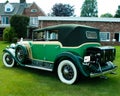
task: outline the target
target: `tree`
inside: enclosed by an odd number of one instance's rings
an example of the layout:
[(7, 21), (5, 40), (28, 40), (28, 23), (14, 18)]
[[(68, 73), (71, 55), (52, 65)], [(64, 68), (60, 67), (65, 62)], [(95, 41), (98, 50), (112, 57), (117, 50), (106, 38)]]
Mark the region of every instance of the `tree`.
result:
[(98, 13), (97, 2), (96, 0), (85, 0), (81, 8), (81, 17), (98, 17)]
[(53, 5), (52, 11), (51, 15), (54, 16), (73, 16), (74, 14), (74, 6), (68, 5), (70, 4), (64, 4), (61, 3)]
[(113, 17), (113, 15), (109, 13), (104, 13), (106, 14), (103, 14), (99, 17), (105, 17), (109, 18)]
[(119, 18), (120, 18), (120, 5), (119, 5), (115, 15), (114, 17)]
[(15, 15), (11, 17), (10, 22), (11, 27), (13, 27), (14, 28), (16, 33), (19, 39), (20, 38), (22, 37), (25, 38), (27, 34), (27, 27), (29, 24), (29, 17), (19, 15)]

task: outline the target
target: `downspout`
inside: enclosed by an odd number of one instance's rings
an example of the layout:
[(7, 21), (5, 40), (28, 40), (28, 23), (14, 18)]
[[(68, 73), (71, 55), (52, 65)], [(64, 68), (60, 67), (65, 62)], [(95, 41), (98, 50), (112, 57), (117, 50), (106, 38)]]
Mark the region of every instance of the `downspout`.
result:
[(40, 21), (40, 28), (43, 28), (43, 21)]

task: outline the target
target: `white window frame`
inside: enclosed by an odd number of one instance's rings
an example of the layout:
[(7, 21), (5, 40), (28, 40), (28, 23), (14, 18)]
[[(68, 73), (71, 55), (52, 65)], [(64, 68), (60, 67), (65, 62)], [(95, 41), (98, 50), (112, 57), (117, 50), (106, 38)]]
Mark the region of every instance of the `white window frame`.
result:
[(31, 9), (31, 13), (32, 11), (33, 13), (38, 11), (36, 10), (38, 9)]
[(9, 17), (7, 16), (2, 16), (1, 19), (1, 24), (9, 24)]
[[(116, 32), (115, 31), (114, 36), (115, 41), (120, 42), (120, 32)], [(119, 36), (117, 41), (115, 38), (115, 34), (117, 33)]]
[(30, 25), (33, 25), (38, 26), (39, 23), (38, 18), (39, 17), (30, 17)]
[[(110, 40), (110, 32), (100, 32), (100, 41), (109, 42)], [(103, 36), (105, 37), (102, 37)]]
[[(5, 6), (5, 12), (12, 12), (14, 9), (14, 7), (9, 3), (8, 2)], [(8, 11), (8, 9), (9, 9), (9, 10)]]

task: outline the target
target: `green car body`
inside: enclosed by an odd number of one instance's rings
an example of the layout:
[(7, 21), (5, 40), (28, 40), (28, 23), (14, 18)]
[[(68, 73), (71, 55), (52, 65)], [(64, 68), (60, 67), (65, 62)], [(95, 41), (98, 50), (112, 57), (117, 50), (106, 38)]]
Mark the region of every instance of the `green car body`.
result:
[(92, 27), (74, 24), (64, 24), (60, 25), (52, 26), (48, 27), (34, 30), (33, 35), (32, 33), (33, 39), (32, 41), (24, 41), (22, 40), (16, 44), (11, 44), (11, 46), (10, 47), (5, 49), (4, 52), (3, 59), (3, 63), (8, 67), (13, 67), (15, 62), (22, 66), (40, 69), (50, 71), (55, 71), (58, 75), (59, 79), (64, 83), (68, 84), (72, 84), (76, 81), (80, 74), (81, 74), (86, 77), (92, 77), (101, 76), (105, 74), (113, 72), (117, 67), (112, 62), (115, 58), (115, 48), (110, 46), (102, 47), (100, 43), (99, 33), (99, 29), (94, 28)]

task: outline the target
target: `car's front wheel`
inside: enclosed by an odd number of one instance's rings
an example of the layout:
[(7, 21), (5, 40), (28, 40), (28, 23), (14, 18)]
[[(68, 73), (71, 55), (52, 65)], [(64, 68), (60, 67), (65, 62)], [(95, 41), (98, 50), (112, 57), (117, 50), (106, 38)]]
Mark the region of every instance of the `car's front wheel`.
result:
[(22, 46), (20, 45), (16, 47), (15, 54), (16, 58), (20, 63), (24, 63), (26, 60), (27, 56), (26, 49)]
[(15, 61), (13, 57), (7, 52), (6, 51), (3, 55), (3, 62), (6, 67), (13, 67), (15, 65)]
[(78, 72), (76, 67), (72, 61), (68, 60), (63, 60), (59, 63), (57, 71), (59, 79), (64, 83), (67, 84), (72, 84), (76, 82), (74, 81), (76, 81), (78, 76)]

